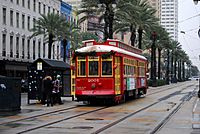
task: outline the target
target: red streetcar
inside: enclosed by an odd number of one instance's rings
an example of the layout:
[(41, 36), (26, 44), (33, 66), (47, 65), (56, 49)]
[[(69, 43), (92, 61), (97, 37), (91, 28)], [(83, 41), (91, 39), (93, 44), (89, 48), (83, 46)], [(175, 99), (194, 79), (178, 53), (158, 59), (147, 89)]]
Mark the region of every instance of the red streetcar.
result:
[(117, 40), (110, 40), (110, 39), (105, 42), (101, 43), (92, 40), (84, 41), (84, 47), (76, 50), (73, 59), (72, 66), (73, 64), (72, 83), (73, 87), (72, 92), (74, 91), (77, 101), (87, 101), (90, 103), (101, 101), (118, 103), (126, 100), (126, 98), (134, 98), (138, 97), (147, 93), (147, 79), (146, 75), (147, 65), (147, 59), (142, 55), (142, 50), (136, 48), (129, 45), (123, 43)]

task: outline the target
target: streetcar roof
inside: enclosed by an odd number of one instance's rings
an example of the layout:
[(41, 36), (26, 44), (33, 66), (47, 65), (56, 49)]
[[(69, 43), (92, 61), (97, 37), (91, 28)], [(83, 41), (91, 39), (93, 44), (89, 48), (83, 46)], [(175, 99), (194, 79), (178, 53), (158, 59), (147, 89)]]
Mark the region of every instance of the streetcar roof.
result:
[(132, 56), (145, 60), (147, 60), (144, 56), (134, 53), (130, 52), (114, 46), (100, 45), (95, 45), (91, 46), (87, 46), (76, 50), (76, 52), (82, 53), (91, 52), (110, 52), (112, 50), (116, 52), (121, 53)]

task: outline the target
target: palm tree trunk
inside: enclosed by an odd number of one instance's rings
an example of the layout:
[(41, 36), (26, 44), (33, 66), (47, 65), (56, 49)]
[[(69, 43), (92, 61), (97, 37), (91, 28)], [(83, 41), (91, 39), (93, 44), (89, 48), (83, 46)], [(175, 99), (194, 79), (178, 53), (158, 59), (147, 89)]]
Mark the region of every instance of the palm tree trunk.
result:
[(153, 65), (154, 61), (153, 63), (154, 59), (154, 54), (153, 50), (154, 48), (152, 43), (151, 50), (151, 68), (150, 79), (153, 80), (154, 76), (153, 78), (154, 72), (154, 68), (153, 70), (154, 67), (154, 63)]
[(49, 35), (49, 39), (48, 52), (48, 58), (51, 59), (51, 52), (53, 41), (53, 34), (50, 33)]
[(66, 62), (66, 52), (67, 40), (65, 39), (63, 39), (63, 50), (64, 48), (63, 53), (63, 61)]
[(168, 48), (167, 50), (167, 64), (166, 77), (166, 84), (169, 84), (169, 55), (170, 53)]
[(151, 48), (152, 53), (151, 54), (151, 72), (152, 86), (156, 86), (157, 85), (156, 80), (156, 51), (155, 42), (155, 38), (153, 38), (153, 42)]
[(181, 60), (179, 60), (178, 63), (178, 80), (181, 81)]
[(112, 9), (110, 9), (109, 14), (109, 39), (113, 39), (113, 23), (114, 17), (114, 13)]
[(171, 58), (171, 83), (175, 82), (174, 81), (174, 77), (173, 64), (173, 53), (172, 51)]
[(185, 68), (184, 64), (185, 62), (183, 60), (182, 65), (182, 80), (185, 81)]
[(131, 42), (131, 46), (135, 46), (135, 45), (134, 42), (135, 44), (136, 34), (136, 29), (132, 27), (134, 26), (132, 25), (130, 26), (131, 36), (130, 38)]
[(162, 49), (158, 48), (158, 79), (160, 79), (161, 73), (161, 50)]
[(106, 5), (106, 10), (104, 16), (105, 25), (104, 26), (104, 41), (106, 41), (108, 39), (109, 35), (108, 34), (110, 33), (108, 33), (109, 19), (109, 5), (108, 4), (104, 4)]
[(139, 40), (138, 48), (141, 49), (142, 49), (142, 37), (143, 31), (140, 27), (138, 30), (138, 42)]
[(175, 83), (177, 83), (177, 58), (175, 56), (174, 67), (174, 75)]

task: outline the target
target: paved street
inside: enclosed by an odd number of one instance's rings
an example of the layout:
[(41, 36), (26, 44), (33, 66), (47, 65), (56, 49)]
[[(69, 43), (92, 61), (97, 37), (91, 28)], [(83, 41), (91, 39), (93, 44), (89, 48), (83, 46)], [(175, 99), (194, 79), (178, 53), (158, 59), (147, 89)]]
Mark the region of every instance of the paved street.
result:
[[(63, 105), (56, 105), (52, 107), (47, 107), (37, 103), (37, 101), (31, 101), (30, 105), (27, 104), (27, 94), (22, 92), (21, 107), (21, 112), (14, 112), (0, 113), (0, 134), (29, 133), (33, 134), (38, 133), (81, 133), (91, 133), (95, 131), (99, 133), (106, 133), (104, 134), (113, 133), (117, 134), (124, 133), (130, 133), (137, 134), (150, 133), (154, 132), (153, 129), (163, 123), (164, 125), (156, 131), (156, 133), (163, 134), (198, 134), (200, 131), (200, 102), (197, 97), (196, 92), (198, 89), (198, 82), (194, 81), (182, 82), (184, 83), (173, 84), (162, 87), (155, 87), (157, 88), (150, 87), (148, 94), (145, 98), (138, 99), (115, 106), (107, 108), (100, 106), (86, 106), (80, 102), (72, 101), (70, 97), (63, 97), (62, 99), (64, 103)], [(116, 125), (108, 128), (104, 131), (97, 131), (97, 130), (110, 122), (115, 122), (119, 122)], [(181, 100), (185, 98), (184, 96), (191, 91), (195, 91), (195, 95), (181, 104)], [(138, 109), (142, 109), (152, 103), (156, 104), (142, 110), (137, 114)], [(93, 110), (100, 111), (96, 113), (90, 114), (88, 113)], [(126, 117), (127, 119), (120, 121), (116, 121), (121, 118), (121, 120)], [(177, 92), (181, 88), (181, 92), (177, 94)], [(167, 118), (169, 114), (173, 115), (169, 118)], [(166, 96), (163, 98), (159, 99), (161, 96)], [(175, 109), (180, 105), (180, 109)], [(129, 116), (132, 112), (136, 112), (130, 116)], [(84, 117), (85, 112), (89, 112), (85, 115)], [(178, 95), (173, 96), (174, 93)], [(167, 120), (163, 122), (164, 118)], [(194, 125), (195, 129), (191, 127)], [(174, 110), (175, 112), (171, 114)], [(32, 129), (34, 131), (29, 131)], [(73, 117), (78, 116), (75, 118)]]

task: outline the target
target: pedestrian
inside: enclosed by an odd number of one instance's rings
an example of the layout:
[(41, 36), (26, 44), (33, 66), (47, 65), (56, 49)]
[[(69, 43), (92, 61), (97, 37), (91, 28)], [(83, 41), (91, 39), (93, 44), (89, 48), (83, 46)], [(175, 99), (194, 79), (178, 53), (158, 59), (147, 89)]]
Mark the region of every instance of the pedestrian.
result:
[(53, 82), (53, 91), (52, 92), (54, 100), (54, 103), (59, 103), (60, 105), (64, 103), (62, 101), (61, 98), (61, 94), (62, 84), (60, 78), (61, 80), (61, 76), (59, 75), (57, 75), (55, 80)]
[(52, 78), (51, 76), (46, 76), (43, 81), (44, 95), (46, 99), (47, 106), (49, 106), (51, 104), (52, 107), (53, 105), (52, 91), (53, 87)]

